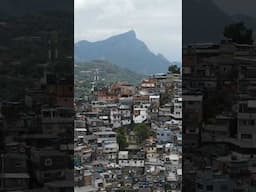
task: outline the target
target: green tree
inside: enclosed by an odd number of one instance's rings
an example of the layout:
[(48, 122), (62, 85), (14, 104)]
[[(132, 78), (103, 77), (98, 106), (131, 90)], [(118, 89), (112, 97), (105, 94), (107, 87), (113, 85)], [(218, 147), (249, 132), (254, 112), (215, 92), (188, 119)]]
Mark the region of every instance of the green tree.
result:
[(176, 65), (171, 65), (170, 67), (169, 65), (168, 71), (172, 73), (179, 74), (180, 72), (180, 68)]
[(150, 134), (150, 130), (148, 126), (148, 125), (142, 123), (140, 124), (135, 125), (134, 130), (134, 131), (139, 143), (143, 143), (149, 136)]
[(120, 150), (124, 150), (128, 145), (127, 141), (126, 134), (123, 128), (119, 128), (121, 129), (118, 129), (117, 134), (117, 143), (119, 144), (119, 148)]
[(244, 44), (251, 44), (253, 43), (253, 39), (252, 30), (247, 28), (244, 24), (243, 22), (237, 22), (239, 23), (234, 23), (226, 26), (224, 29), (224, 36), (228, 38), (233, 39), (231, 40), (237, 43)]

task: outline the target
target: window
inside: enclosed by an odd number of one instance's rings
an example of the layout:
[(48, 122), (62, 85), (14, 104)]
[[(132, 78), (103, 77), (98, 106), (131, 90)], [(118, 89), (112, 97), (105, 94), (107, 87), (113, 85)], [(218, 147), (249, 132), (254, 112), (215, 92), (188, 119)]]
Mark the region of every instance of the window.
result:
[(15, 164), (16, 169), (17, 168), (18, 168), (22, 167), (22, 163), (18, 162)]
[(103, 183), (99, 183), (98, 186), (99, 187), (103, 187)]
[(241, 134), (241, 139), (252, 139), (252, 135), (250, 134)]
[(52, 159), (48, 158), (47, 159), (46, 158), (44, 162), (45, 166), (51, 166), (53, 164)]
[(44, 117), (51, 117), (51, 113), (48, 111), (44, 111), (43, 114)]
[(243, 104), (243, 103), (239, 105), (239, 112), (246, 112), (248, 110), (247, 105), (248, 104)]

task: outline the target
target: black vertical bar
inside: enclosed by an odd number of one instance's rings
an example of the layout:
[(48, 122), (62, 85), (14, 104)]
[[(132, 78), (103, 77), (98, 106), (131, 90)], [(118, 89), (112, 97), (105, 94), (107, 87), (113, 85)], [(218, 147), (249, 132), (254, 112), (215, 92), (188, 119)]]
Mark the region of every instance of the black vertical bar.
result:
[(45, 190), (52, 191), (73, 191), (73, 130), (74, 112), (73, 101), (74, 93), (73, 88), (74, 78), (73, 65), (74, 35), (74, 0), (2, 0), (0, 8), (0, 120), (0, 139), (1, 143), (0, 150), (1, 155), (0, 162), (0, 176), (1, 182), (0, 191), (41, 191)]
[(183, 191), (246, 191), (255, 190), (254, 166), (256, 147), (255, 143), (256, 139), (255, 131), (256, 125), (256, 110), (255, 87), (254, 87), (256, 76), (256, 54), (255, 37), (254, 33), (256, 29), (255, 20), (255, 14), (251, 10), (255, 5), (255, 1), (236, 1), (222, 0), (218, 1), (210, 0), (203, 1), (193, 0), (183, 0), (183, 65), (182, 69), (183, 105)]

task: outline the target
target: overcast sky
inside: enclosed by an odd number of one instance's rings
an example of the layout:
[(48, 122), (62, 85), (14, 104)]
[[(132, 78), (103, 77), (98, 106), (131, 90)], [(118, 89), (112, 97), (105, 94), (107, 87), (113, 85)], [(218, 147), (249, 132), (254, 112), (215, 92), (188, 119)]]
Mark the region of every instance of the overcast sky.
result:
[(111, 36), (132, 30), (136, 31), (137, 38), (145, 42), (151, 51), (162, 54), (171, 61), (181, 61), (182, 18), (182, 0), (155, 0), (151, 1), (147, 0), (75, 0), (75, 42), (82, 40), (95, 41), (102, 40)]

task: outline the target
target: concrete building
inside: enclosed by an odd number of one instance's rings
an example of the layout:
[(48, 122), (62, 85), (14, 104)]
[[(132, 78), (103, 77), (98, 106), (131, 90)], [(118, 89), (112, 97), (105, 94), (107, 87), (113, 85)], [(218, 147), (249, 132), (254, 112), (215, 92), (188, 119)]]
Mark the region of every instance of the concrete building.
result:
[(160, 144), (169, 143), (171, 143), (173, 140), (172, 136), (173, 137), (171, 130), (167, 128), (158, 128), (156, 131), (157, 142)]
[(150, 106), (150, 104), (135, 104), (133, 107), (133, 122), (137, 124), (137, 123), (141, 123), (147, 120), (148, 116), (148, 109)]

